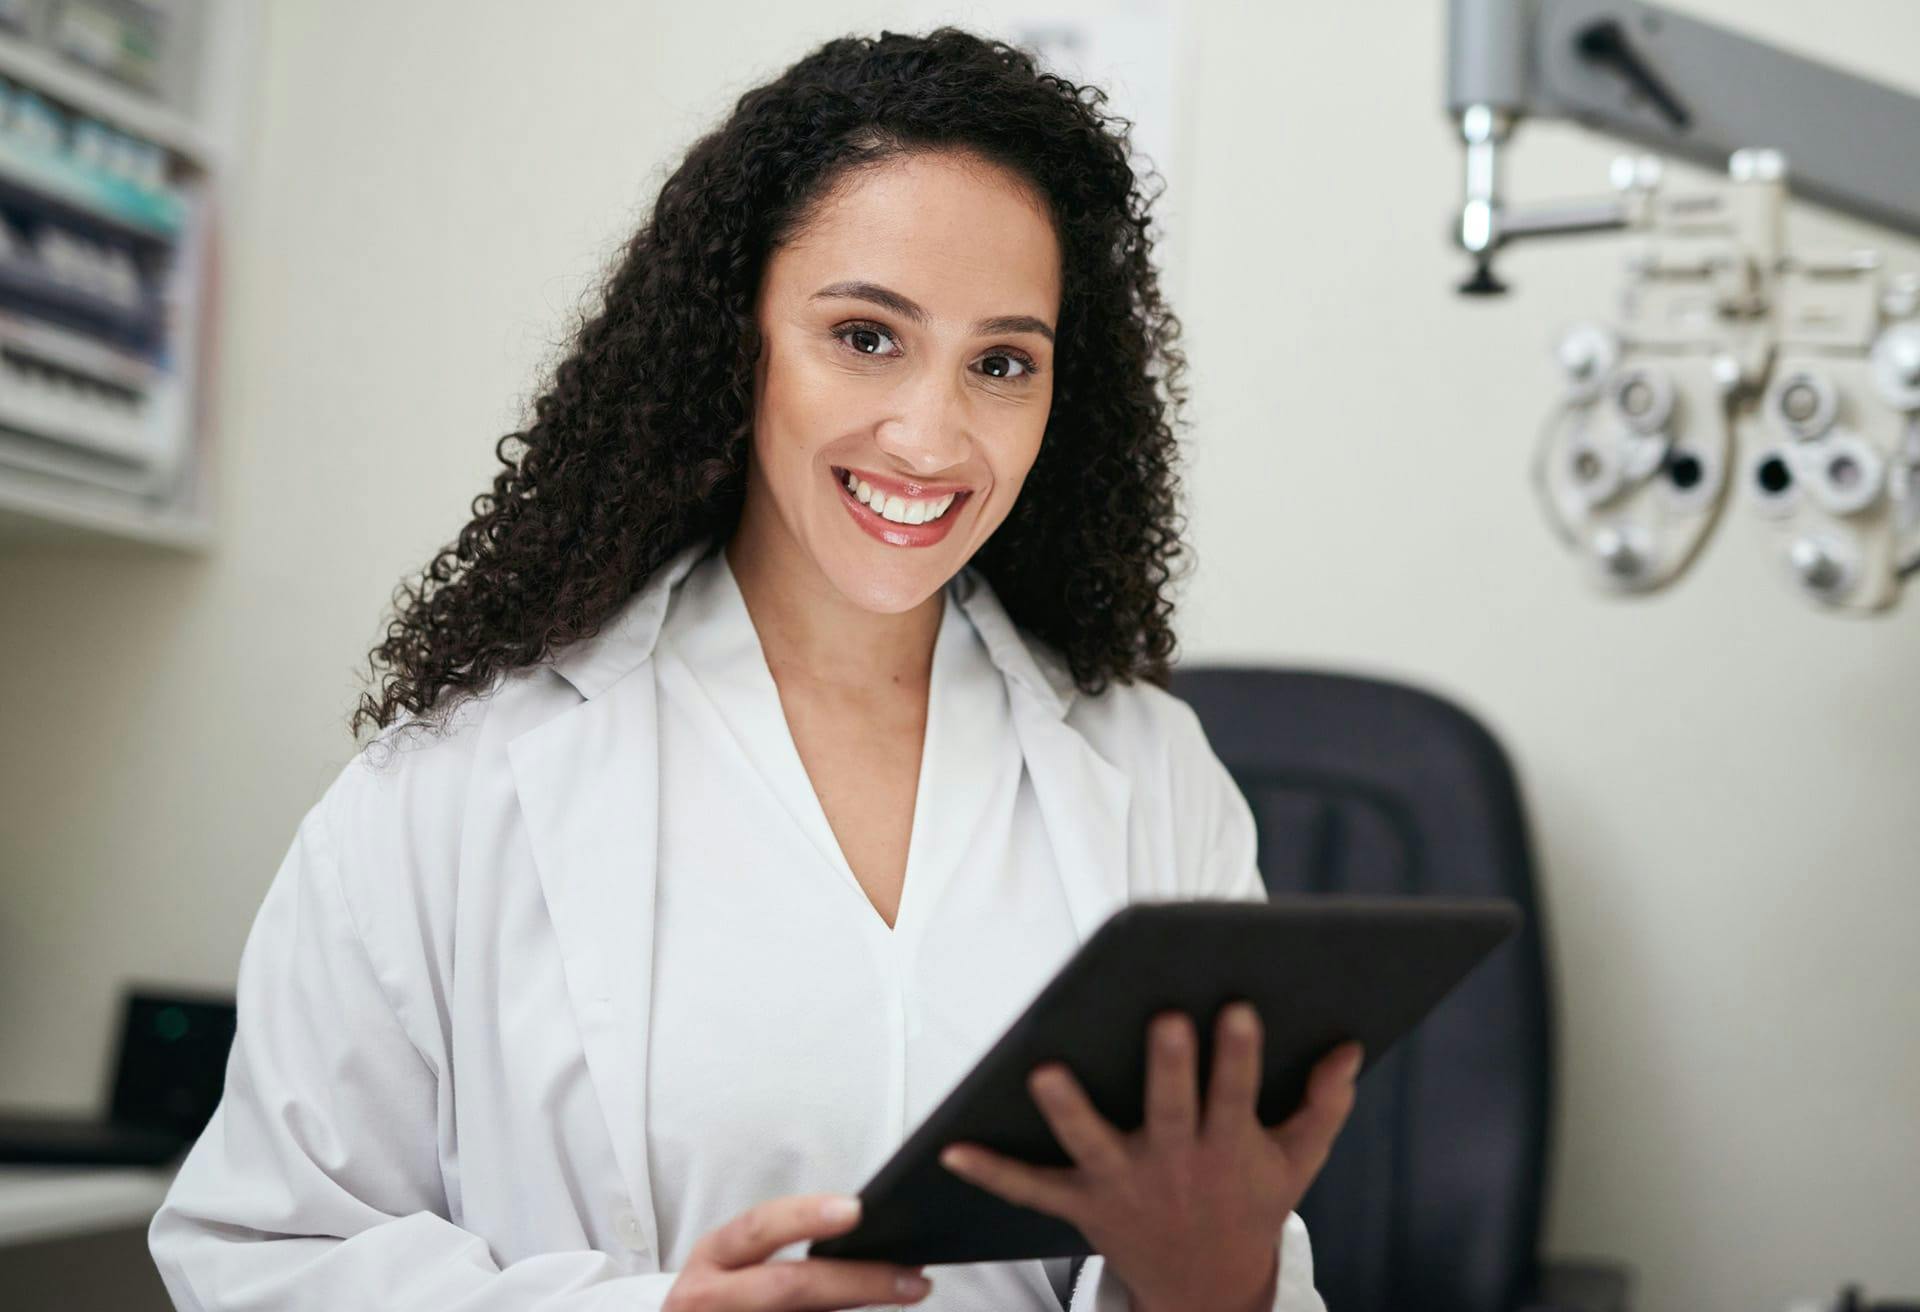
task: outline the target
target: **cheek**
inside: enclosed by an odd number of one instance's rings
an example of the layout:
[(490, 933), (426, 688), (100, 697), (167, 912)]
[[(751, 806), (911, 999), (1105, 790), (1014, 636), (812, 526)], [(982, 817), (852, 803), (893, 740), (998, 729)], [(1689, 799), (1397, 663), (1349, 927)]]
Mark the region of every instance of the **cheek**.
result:
[(771, 361), (763, 356), (758, 376), (754, 408), (754, 452), (768, 482), (783, 499), (793, 491), (792, 483), (803, 476), (814, 449), (830, 431), (831, 402), (805, 361), (785, 356)]
[(827, 445), (862, 422), (862, 407), (872, 406), (871, 395), (841, 373), (802, 353), (793, 353), (770, 369), (756, 403), (756, 414), (766, 420), (758, 426), (766, 428), (779, 449), (765, 453), (791, 463), (809, 459), (817, 448)]
[(993, 464), (996, 484), (1010, 493), (1007, 499), (1009, 505), (1024, 484), (1037, 458), (1042, 442), (1043, 422), (1033, 429), (1022, 432), (998, 448)]

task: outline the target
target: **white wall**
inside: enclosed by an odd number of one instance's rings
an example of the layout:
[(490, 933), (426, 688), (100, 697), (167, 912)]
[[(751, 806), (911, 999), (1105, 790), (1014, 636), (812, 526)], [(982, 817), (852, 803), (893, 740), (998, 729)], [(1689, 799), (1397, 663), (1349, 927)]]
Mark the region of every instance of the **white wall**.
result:
[[(1770, 576), (1736, 520), (1671, 594), (1632, 604), (1589, 596), (1550, 540), (1524, 476), (1533, 434), (1555, 387), (1546, 346), (1555, 324), (1608, 307), (1618, 252), (1602, 240), (1520, 251), (1505, 264), (1518, 293), (1497, 304), (1462, 302), (1443, 230), (1458, 187), (1457, 152), (1440, 111), (1441, 5), (1201, 5), (1168, 252), (1194, 366), (1192, 508), (1200, 563), (1184, 623), (1190, 657), (1247, 657), (1388, 671), (1452, 694), (1490, 720), (1517, 758), (1543, 857), (1561, 991), (1564, 1078), (1550, 1249), (1625, 1256), (1642, 1271), (1643, 1308), (1773, 1308), (1855, 1277), (1884, 1292), (1920, 1293), (1920, 1000), (1910, 966), (1920, 902), (1913, 799), (1920, 788), (1919, 597), (1890, 620), (1855, 624), (1814, 616)], [(200, 560), (108, 546), (27, 550), (0, 558), (0, 604), (14, 673), (0, 688), (0, 1102), (89, 1106), (101, 1089), (113, 998), (123, 976), (229, 985), (247, 925), (300, 815), (354, 748), (343, 727), (392, 586), (457, 530), (580, 296), (686, 144), (747, 87), (835, 31), (905, 26), (891, 5), (378, 3), (281, 0), (268, 10), (250, 176), (230, 202), (216, 412), (223, 505), (219, 549)], [(1695, 0), (1684, 7), (1919, 90), (1920, 9), (1902, 0)], [(1517, 197), (1560, 197), (1600, 190), (1612, 148), (1572, 129), (1539, 124), (1522, 134), (1510, 177)], [(1920, 243), (1805, 214), (1795, 232), (1880, 246), (1920, 266)]]

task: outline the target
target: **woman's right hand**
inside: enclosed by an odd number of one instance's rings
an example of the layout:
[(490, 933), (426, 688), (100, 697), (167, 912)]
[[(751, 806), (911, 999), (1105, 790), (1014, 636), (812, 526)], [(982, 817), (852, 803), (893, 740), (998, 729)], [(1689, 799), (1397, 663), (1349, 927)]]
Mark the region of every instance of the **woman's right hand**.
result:
[(932, 1287), (918, 1269), (875, 1261), (819, 1258), (767, 1261), (778, 1250), (797, 1241), (841, 1234), (852, 1228), (859, 1216), (859, 1199), (839, 1195), (815, 1194), (777, 1197), (745, 1211), (700, 1238), (670, 1289), (661, 1312), (816, 1312), (918, 1302)]

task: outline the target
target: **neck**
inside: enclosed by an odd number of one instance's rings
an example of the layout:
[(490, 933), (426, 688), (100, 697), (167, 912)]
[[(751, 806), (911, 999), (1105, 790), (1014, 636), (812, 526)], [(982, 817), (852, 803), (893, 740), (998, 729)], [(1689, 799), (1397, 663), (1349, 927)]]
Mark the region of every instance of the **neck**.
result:
[(877, 613), (859, 606), (840, 593), (791, 538), (777, 516), (756, 516), (750, 499), (735, 535), (725, 545), (726, 556), (775, 679), (796, 677), (810, 683), (856, 690), (925, 689), (929, 681), (933, 648), (944, 611), (944, 588), (904, 613)]

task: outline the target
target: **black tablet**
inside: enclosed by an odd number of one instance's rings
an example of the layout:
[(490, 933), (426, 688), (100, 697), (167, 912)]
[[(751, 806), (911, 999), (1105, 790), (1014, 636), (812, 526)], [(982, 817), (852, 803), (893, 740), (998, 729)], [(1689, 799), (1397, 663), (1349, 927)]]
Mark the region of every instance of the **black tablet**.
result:
[(1519, 906), (1502, 899), (1330, 896), (1286, 896), (1264, 903), (1219, 900), (1132, 903), (1117, 911), (1071, 957), (1024, 1012), (861, 1190), (862, 1218), (853, 1231), (811, 1243), (807, 1255), (883, 1260), (912, 1265), (1043, 1258), (1090, 1253), (1086, 1238), (1062, 1220), (1005, 1201), (945, 1170), (937, 1156), (946, 1145), (962, 1139), (1040, 1165), (1069, 1165), (1026, 1089), (1031, 1068), (1049, 1059), (1064, 1060), (1105, 1118), (1124, 1130), (1137, 1129), (1143, 1118), (1147, 1025), (1162, 1009), (1184, 1009), (1197, 1023), (1201, 1086), (1210, 1068), (1212, 1027), (1219, 1008), (1236, 998), (1252, 1001), (1262, 1018), (1264, 1070), (1258, 1105), (1262, 1123), (1277, 1124), (1298, 1108), (1312, 1064), (1348, 1037), (1364, 1043), (1367, 1070), (1519, 925)]

